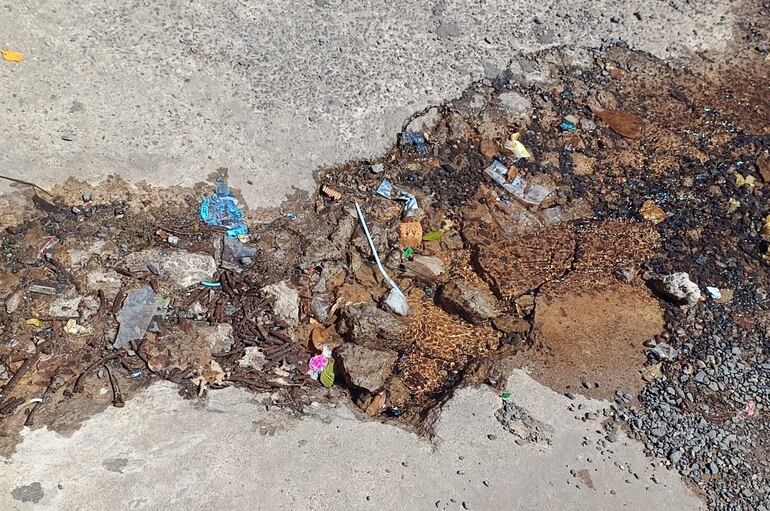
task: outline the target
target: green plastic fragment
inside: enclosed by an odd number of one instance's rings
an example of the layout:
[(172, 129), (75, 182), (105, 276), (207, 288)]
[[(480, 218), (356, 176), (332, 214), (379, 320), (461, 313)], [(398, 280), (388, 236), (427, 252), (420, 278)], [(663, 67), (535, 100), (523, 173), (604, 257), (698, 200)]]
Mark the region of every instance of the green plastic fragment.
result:
[(504, 391), (502, 394), (502, 398), (503, 400), (507, 400), (510, 399), (511, 395), (512, 395), (510, 391)]
[(431, 231), (424, 234), (423, 236), (423, 240), (426, 241), (433, 241), (441, 239), (445, 231), (441, 230), (434, 230), (436, 231)]
[(334, 383), (335, 378), (334, 369), (334, 360), (329, 360), (327, 364), (324, 368), (320, 374), (320, 380), (322, 384), (325, 388), (331, 388)]
[(411, 258), (414, 252), (414, 249), (411, 247), (409, 247), (405, 249), (402, 254), (404, 258), (408, 259)]

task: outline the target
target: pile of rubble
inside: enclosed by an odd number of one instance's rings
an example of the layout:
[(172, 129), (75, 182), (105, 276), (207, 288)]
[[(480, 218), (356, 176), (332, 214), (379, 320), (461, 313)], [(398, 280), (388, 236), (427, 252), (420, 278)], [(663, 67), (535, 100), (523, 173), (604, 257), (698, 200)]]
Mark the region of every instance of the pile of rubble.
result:
[[(213, 194), (202, 187), (178, 203), (143, 207), (95, 188), (77, 199), (34, 194), (37, 217), (3, 232), (0, 287), (6, 313), (0, 320), (0, 422), (7, 452), (23, 424), (65, 425), (111, 403), (120, 407), (136, 389), (158, 377), (173, 381), (191, 398), (232, 384), (265, 393), (266, 404), (300, 411), (315, 401), (351, 398), (363, 414), (428, 432), (438, 407), (462, 381), (502, 385), (506, 366), (525, 365), (534, 377), (564, 393), (578, 392), (616, 400), (604, 423), (607, 449), (624, 423), (647, 444), (650, 453), (704, 488), (714, 509), (756, 509), (768, 505), (770, 466), (765, 458), (770, 364), (767, 351), (768, 228), (765, 205), (770, 143), (758, 118), (770, 113), (765, 101), (749, 112), (743, 106), (756, 78), (747, 77), (740, 95), (712, 77), (709, 89), (698, 88), (698, 75), (673, 71), (646, 56), (615, 48), (593, 55), (593, 68), (562, 65), (556, 53), (532, 58), (538, 73), (476, 84), (458, 100), (422, 112), (405, 126), (396, 145), (384, 158), (319, 170), (320, 193), (283, 204), (283, 213), (269, 223), (246, 222), (222, 179)], [(518, 442), (548, 444), (548, 429), (521, 411), (509, 389), (497, 417)]]

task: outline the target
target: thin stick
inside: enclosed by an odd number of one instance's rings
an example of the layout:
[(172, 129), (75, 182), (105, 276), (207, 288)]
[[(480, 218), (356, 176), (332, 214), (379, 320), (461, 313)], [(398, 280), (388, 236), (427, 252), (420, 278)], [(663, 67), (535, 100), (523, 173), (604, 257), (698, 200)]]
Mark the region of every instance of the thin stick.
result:
[(45, 193), (50, 197), (54, 197), (53, 195), (44, 189), (33, 183), (16, 178), (11, 177), (3, 175), (0, 175), (0, 179), (3, 179), (20, 184), (30, 186)]
[(39, 353), (35, 353), (24, 361), (22, 365), (19, 369), (8, 382), (0, 393), (0, 398), (6, 397), (13, 389), (17, 385), (21, 379), (37, 361), (39, 357)]

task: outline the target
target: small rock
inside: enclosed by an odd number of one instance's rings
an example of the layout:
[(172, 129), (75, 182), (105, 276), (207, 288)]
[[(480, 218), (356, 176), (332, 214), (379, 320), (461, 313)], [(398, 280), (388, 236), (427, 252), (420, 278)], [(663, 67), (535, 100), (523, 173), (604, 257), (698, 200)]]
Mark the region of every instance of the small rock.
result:
[(182, 288), (186, 288), (212, 278), (217, 269), (217, 264), (213, 257), (209, 255), (184, 251), (153, 248), (128, 254), (125, 258), (126, 265), (133, 271), (147, 271), (151, 262), (160, 262), (160, 277), (172, 285)]
[(398, 356), (395, 352), (376, 350), (347, 342), (335, 350), (335, 358), (342, 370), (348, 385), (375, 393), (381, 389), (390, 375)]
[(71, 208), (71, 212), (76, 215), (80, 215), (82, 214), (82, 210), (76, 206), (74, 206)]
[(261, 370), (266, 362), (266, 358), (260, 347), (250, 346), (244, 349), (244, 354), (240, 360), (239, 358), (238, 365), (241, 367), (246, 367)]
[(528, 117), (532, 111), (532, 105), (530, 100), (526, 97), (514, 91), (506, 92), (500, 94), (497, 99), (501, 107), (506, 111), (518, 117)]
[(699, 302), (701, 295), (700, 289), (697, 284), (691, 281), (687, 272), (676, 272), (661, 278), (653, 278), (648, 281), (649, 285), (664, 298), (680, 305), (691, 307)]
[(50, 304), (48, 312), (50, 316), (58, 318), (79, 318), (80, 314), (78, 308), (82, 300), (82, 296), (77, 296), (72, 298), (67, 298), (61, 297), (57, 298)]
[(429, 256), (415, 255), (411, 261), (406, 261), (403, 263), (407, 270), (409, 275), (430, 282), (435, 281), (439, 276), (443, 274), (445, 270), (443, 261), (439, 258), (434, 256)]
[(92, 199), (92, 193), (90, 192), (84, 192), (81, 196), (82, 199), (84, 203), (87, 203), (91, 201)]
[(16, 311), (20, 304), (23, 298), (23, 289), (18, 289), (13, 293), (8, 296), (5, 300), (5, 308), (7, 313), (10, 314)]
[(147, 263), (147, 267), (151, 273), (157, 276), (159, 276), (161, 271), (161, 264), (156, 261), (152, 261)]
[(418, 132), (420, 133), (431, 132), (436, 126), (441, 119), (441, 115), (437, 107), (431, 107), (423, 114), (417, 117), (410, 122), (404, 131), (411, 132)]
[(180, 240), (178, 236), (174, 235), (169, 235), (167, 238), (167, 241), (170, 245), (177, 246)]
[(476, 323), (484, 322), (499, 317), (501, 313), (496, 300), (492, 294), (470, 284), (459, 281), (449, 283), (443, 287), (439, 299), (440, 303), (450, 310), (456, 312), (469, 321)]
[[(338, 331), (350, 341), (365, 346), (374, 347), (379, 344), (378, 339), (396, 340), (400, 343), (408, 328), (408, 324), (402, 321), (395, 316), (370, 304), (350, 304), (341, 309)], [(403, 352), (409, 346), (397, 345), (387, 346)]]
[(658, 360), (673, 360), (677, 358), (679, 351), (666, 343), (658, 343), (648, 351)]
[(375, 164), (371, 165), (371, 172), (375, 174), (379, 174), (383, 172), (384, 172), (384, 164), (380, 163)]
[(253, 261), (251, 257), (246, 256), (241, 258), (240, 257), (240, 262), (243, 266), (250, 267), (253, 263)]
[(273, 298), (273, 311), (277, 316), (295, 328), (299, 322), (299, 296), (298, 292), (287, 284), (285, 280), (278, 283), (265, 286), (261, 291), (266, 295)]
[(231, 350), (234, 343), (232, 326), (228, 323), (219, 323), (221, 324), (199, 326), (198, 329), (199, 334), (208, 344), (211, 350), (212, 354), (217, 355)]
[(17, 487), (10, 492), (12, 497), (17, 500), (23, 502), (31, 502), (37, 504), (43, 497), (45, 495), (40, 482), (35, 482), (29, 485)]
[(494, 319), (493, 323), (494, 327), (502, 332), (509, 333), (525, 334), (529, 332), (531, 327), (529, 322), (521, 318), (511, 315), (504, 315)]
[(654, 224), (660, 223), (666, 220), (667, 216), (664, 210), (653, 201), (649, 200), (645, 201), (640, 209), (640, 214), (642, 218)]

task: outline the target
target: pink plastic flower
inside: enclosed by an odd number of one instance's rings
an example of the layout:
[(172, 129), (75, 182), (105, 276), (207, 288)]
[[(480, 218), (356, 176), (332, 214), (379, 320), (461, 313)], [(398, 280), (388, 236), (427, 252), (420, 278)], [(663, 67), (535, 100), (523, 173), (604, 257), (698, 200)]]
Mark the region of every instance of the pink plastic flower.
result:
[(331, 357), (331, 350), (324, 344), (323, 349), (321, 354), (311, 357), (308, 363), (308, 368), (307, 373), (312, 379), (317, 379), (320, 374), (327, 365), (329, 360)]

